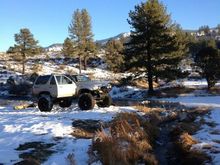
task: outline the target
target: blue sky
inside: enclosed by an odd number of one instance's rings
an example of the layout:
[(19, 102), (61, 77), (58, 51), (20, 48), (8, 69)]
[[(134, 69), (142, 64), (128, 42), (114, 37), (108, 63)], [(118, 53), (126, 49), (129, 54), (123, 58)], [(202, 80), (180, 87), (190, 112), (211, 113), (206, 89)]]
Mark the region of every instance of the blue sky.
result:
[[(94, 37), (95, 40), (103, 39), (114, 36), (122, 32), (130, 32), (130, 27), (127, 22), (128, 15), (129, 11), (134, 9), (134, 6), (145, 0), (0, 0), (0, 51), (6, 51), (9, 47), (14, 45), (14, 34), (19, 32), (20, 29), (25, 27), (30, 29), (36, 39), (39, 40), (39, 44), (44, 47), (54, 43), (62, 43), (68, 35), (68, 27), (71, 20), (72, 14), (77, 8), (81, 9), (86, 7), (92, 18), (92, 22)], [(172, 14), (172, 19), (181, 25), (185, 29), (197, 29), (203, 25), (209, 25), (210, 27), (214, 27), (218, 24), (220, 24), (220, 0), (161, 0), (167, 7), (168, 12)]]

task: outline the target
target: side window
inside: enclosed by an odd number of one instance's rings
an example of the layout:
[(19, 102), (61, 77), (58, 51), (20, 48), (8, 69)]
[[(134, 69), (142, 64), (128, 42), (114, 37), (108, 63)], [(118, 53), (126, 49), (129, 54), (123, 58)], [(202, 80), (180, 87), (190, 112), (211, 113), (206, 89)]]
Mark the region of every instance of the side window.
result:
[(62, 80), (61, 76), (56, 76), (57, 83), (60, 85), (62, 85)]
[(56, 76), (57, 82), (59, 85), (71, 84), (73, 82), (71, 80), (64, 76)]
[(74, 75), (73, 77), (72, 75), (72, 78), (74, 82), (78, 82), (77, 78), (78, 77)]
[(72, 84), (72, 81), (66, 77), (63, 76), (63, 82), (61, 83), (66, 84)]
[(56, 85), (56, 82), (54, 76), (51, 78), (50, 85)]
[(37, 82), (36, 80), (36, 85), (42, 85), (47, 83), (50, 77), (50, 75), (46, 75), (48, 76), (42, 76), (38, 77)]

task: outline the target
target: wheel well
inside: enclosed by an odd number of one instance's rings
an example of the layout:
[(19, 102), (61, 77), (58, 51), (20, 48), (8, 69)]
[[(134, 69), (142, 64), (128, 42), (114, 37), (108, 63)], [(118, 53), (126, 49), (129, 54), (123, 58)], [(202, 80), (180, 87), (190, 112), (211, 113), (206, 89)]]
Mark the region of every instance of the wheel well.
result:
[(79, 95), (83, 93), (90, 93), (91, 95), (91, 90), (87, 89), (80, 89), (78, 93)]
[(51, 96), (49, 92), (46, 91), (39, 93), (38, 97), (39, 96), (40, 97), (42, 95), (47, 95)]

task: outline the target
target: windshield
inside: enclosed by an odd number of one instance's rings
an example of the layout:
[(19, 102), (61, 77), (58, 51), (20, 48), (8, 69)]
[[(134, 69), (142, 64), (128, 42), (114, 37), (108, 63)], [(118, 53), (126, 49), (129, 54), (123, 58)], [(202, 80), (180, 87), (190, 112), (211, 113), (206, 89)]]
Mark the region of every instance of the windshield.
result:
[(86, 76), (82, 75), (77, 75), (77, 81), (80, 82), (90, 81), (90, 78)]

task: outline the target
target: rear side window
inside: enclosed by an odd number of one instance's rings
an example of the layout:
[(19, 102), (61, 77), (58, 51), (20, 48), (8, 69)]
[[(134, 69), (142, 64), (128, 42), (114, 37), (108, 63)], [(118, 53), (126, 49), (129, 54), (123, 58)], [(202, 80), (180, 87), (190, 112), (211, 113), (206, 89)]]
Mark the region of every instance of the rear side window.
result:
[(54, 76), (51, 78), (50, 85), (56, 85), (56, 82)]
[(48, 76), (42, 76), (38, 77), (38, 78), (35, 84), (38, 85), (46, 84), (48, 81), (50, 77), (50, 75), (46, 75)]
[(62, 81), (61, 76), (56, 76), (57, 83), (60, 85), (61, 83), (62, 85)]

